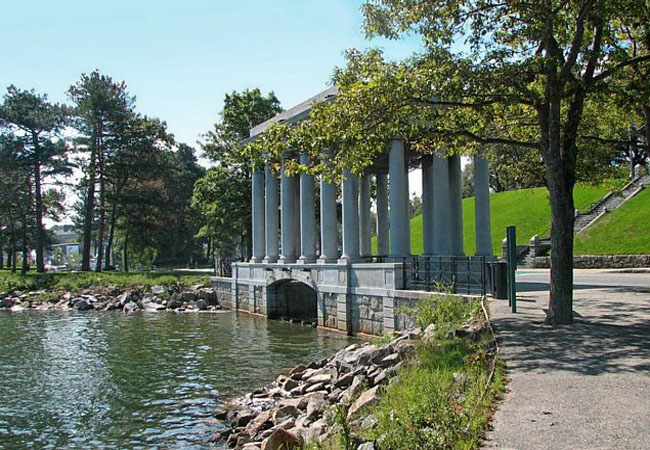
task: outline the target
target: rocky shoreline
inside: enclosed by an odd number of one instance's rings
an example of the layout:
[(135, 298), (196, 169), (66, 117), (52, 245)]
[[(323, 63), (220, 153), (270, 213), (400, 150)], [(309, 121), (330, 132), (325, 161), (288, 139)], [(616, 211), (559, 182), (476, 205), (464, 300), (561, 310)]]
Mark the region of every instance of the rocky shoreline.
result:
[[(423, 331), (417, 330), (400, 334), (385, 346), (369, 343), (351, 345), (341, 350), (330, 358), (293, 368), (288, 375), (279, 376), (272, 384), (231, 401), (217, 418), (225, 422), (226, 428), (213, 436), (211, 440), (222, 447), (246, 450), (262, 450), (297, 449), (313, 443), (325, 441), (342, 431), (342, 422), (355, 431), (371, 429), (376, 425), (376, 419), (368, 414), (367, 407), (378, 403), (384, 388), (397, 380), (397, 370), (409, 362), (408, 355), (415, 351), (418, 341), (432, 339), (436, 328), (432, 325)], [(360, 450), (374, 450), (374, 442), (365, 442), (355, 435), (354, 448)], [(466, 332), (477, 333), (474, 329)]]
[(123, 288), (112, 286), (85, 288), (73, 291), (53, 291), (47, 290), (23, 292), (0, 293), (0, 310), (17, 312), (29, 309), (36, 310), (83, 311), (113, 311), (118, 310), (127, 313), (168, 311), (179, 312), (217, 312), (223, 308), (218, 304), (217, 296), (213, 288), (207, 285), (200, 284), (195, 286), (187, 287), (180, 285)]

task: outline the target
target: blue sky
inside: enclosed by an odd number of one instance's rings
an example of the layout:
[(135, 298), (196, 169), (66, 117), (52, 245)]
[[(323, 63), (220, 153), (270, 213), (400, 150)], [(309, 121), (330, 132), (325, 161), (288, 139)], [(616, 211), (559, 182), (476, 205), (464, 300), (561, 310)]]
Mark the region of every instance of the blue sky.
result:
[(419, 48), (419, 41), (415, 37), (392, 43), (379, 39), (367, 42), (361, 31), (362, 17), (359, 9), (363, 0), (332, 0), (166, 1), (114, 0), (110, 2), (49, 1), (4, 2), (0, 22), (0, 45), (3, 50), (0, 66), (0, 88), (3, 92), (10, 84), (47, 93), (53, 101), (66, 102), (65, 91), (82, 73), (98, 69), (116, 79), (125, 80), (131, 93), (136, 95), (138, 111), (167, 121), (170, 130), (179, 141), (194, 145), (200, 134), (208, 130), (217, 119), (225, 92), (259, 86), (264, 93), (273, 89), (286, 109), (325, 88), (335, 66), (343, 64), (343, 50), (350, 48), (383, 47), (389, 57), (403, 58)]

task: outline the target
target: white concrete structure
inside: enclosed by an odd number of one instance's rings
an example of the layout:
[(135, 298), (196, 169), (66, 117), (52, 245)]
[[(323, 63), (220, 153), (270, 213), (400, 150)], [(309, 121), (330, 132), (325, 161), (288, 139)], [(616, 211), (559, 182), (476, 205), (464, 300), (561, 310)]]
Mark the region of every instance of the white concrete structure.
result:
[[(396, 137), (386, 142), (386, 151), (360, 176), (344, 170), (341, 191), (341, 222), (338, 217), (337, 186), (322, 176), (318, 180), (320, 189), (319, 222), (317, 227), (314, 176), (304, 173), (292, 176), (283, 167), (278, 175), (269, 166), (252, 174), (252, 215), (253, 257), (250, 262), (234, 264), (232, 279), (214, 279), (230, 297), (233, 308), (271, 316), (291, 315), (292, 304), (307, 296), (305, 289), (312, 289), (318, 302), (317, 317), (319, 325), (346, 331), (378, 334), (400, 327), (395, 309), (399, 299), (415, 299), (422, 295), (409, 289), (430, 289), (433, 279), (457, 283), (460, 274), (451, 271), (465, 266), (468, 286), (478, 273), (484, 289), (485, 260), (464, 256), (463, 238), (461, 161), (459, 154), (447, 157), (442, 154), (424, 155), (413, 152), (404, 139)], [(491, 257), (488, 162), (478, 155), (475, 160), (476, 220), (476, 254), (481, 257)], [(412, 257), (409, 212), (408, 169), (422, 165), (423, 257)], [(314, 102), (328, 101), (336, 95), (336, 89), (332, 88), (252, 129), (251, 139), (263, 132), (271, 123), (281, 121), (290, 125), (307, 118)], [(372, 251), (371, 188), (373, 179), (376, 183), (376, 253)], [(310, 163), (307, 154), (288, 152), (284, 155), (285, 163), (299, 156), (302, 166)], [(299, 299), (287, 299), (292, 287), (303, 293)], [(335, 153), (323, 151), (324, 163)], [(339, 222), (342, 247), (339, 253)], [(281, 235), (280, 246), (278, 242), (278, 229)], [(281, 182), (278, 196), (278, 177)]]

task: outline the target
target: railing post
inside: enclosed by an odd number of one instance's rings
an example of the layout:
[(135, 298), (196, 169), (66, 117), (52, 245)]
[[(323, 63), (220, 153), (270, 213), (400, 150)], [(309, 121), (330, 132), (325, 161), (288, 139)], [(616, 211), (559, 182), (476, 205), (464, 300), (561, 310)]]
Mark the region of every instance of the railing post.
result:
[(508, 294), (510, 307), (513, 313), (517, 313), (516, 304), (516, 274), (515, 274), (517, 266), (516, 255), (516, 230), (515, 226), (509, 226), (507, 229), (507, 246), (508, 268)]

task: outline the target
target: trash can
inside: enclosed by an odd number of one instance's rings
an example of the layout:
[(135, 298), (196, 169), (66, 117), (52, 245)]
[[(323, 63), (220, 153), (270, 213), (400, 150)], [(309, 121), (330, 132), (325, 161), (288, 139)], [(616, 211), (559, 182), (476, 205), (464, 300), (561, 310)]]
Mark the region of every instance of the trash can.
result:
[(492, 296), (497, 299), (508, 299), (507, 262), (505, 261), (495, 261), (489, 263), (490, 283), (489, 289)]

